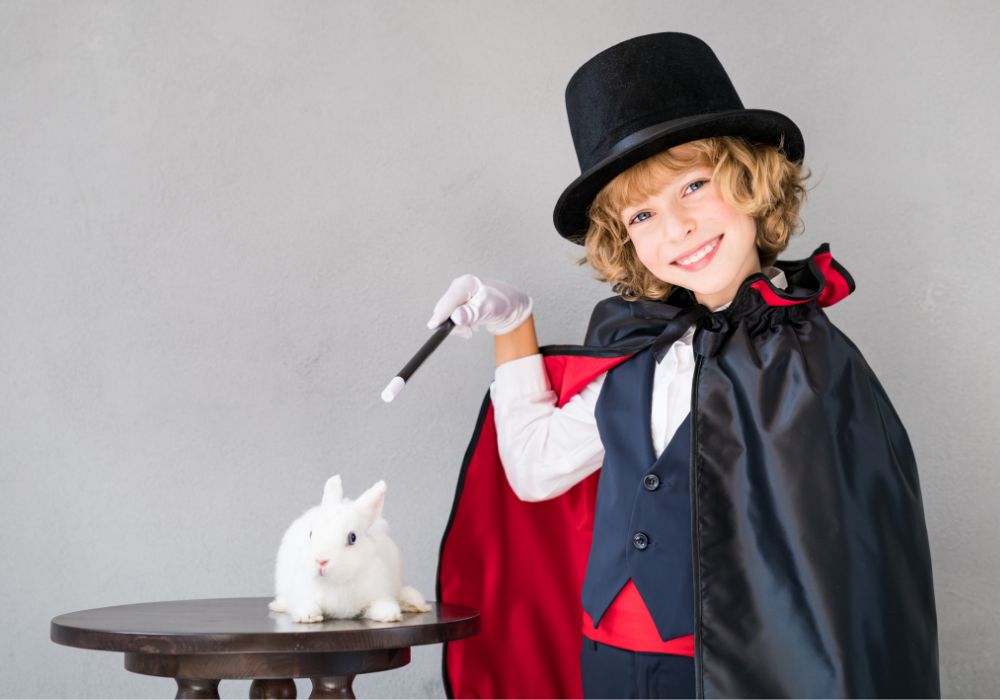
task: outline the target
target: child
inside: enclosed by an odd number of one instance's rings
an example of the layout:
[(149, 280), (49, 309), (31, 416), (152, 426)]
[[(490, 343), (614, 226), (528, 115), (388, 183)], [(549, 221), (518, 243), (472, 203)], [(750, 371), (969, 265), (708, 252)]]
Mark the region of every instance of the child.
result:
[(930, 558), (915, 461), (904, 427), (860, 350), (821, 311), (852, 293), (854, 281), (822, 243), (805, 261), (777, 261), (790, 240), (803, 192), (801, 133), (787, 117), (767, 110), (746, 110), (710, 47), (691, 35), (668, 32), (637, 37), (604, 50), (575, 72), (565, 95), (581, 173), (559, 198), (554, 217), (558, 232), (586, 248), (585, 258), (616, 293), (595, 307), (583, 346), (537, 346), (530, 296), (508, 284), (463, 274), (435, 306), (430, 328), (451, 317), (463, 338), (482, 327), (496, 336), (497, 369), (466, 455), (438, 566), (438, 599), (482, 610), (480, 635), (446, 645), (443, 667), (449, 697), (939, 697), (936, 620)]

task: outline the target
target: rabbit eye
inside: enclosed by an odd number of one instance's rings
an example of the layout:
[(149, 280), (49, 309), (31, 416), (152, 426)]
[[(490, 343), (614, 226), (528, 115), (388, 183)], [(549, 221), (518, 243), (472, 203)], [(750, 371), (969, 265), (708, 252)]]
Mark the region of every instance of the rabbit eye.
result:
[(309, 538), (313, 537), (312, 536), (312, 531), (309, 531)]
[(356, 535), (354, 532), (350, 532), (348, 535), (347, 541), (348, 545), (353, 545), (356, 541)]

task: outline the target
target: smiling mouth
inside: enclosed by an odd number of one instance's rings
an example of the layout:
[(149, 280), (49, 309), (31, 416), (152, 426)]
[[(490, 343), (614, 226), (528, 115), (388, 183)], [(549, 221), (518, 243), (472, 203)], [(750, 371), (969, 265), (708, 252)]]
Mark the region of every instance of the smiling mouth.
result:
[(684, 268), (697, 268), (708, 262), (713, 256), (720, 244), (724, 234), (719, 235), (692, 253), (681, 256), (669, 264)]

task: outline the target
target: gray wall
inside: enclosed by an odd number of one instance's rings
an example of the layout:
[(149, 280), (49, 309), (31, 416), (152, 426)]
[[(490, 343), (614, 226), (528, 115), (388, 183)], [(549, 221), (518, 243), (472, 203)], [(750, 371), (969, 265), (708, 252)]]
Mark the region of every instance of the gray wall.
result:
[[(998, 292), (996, 248), (997, 132), (1000, 12), (996, 3), (456, 2), (2, 2), (0, 6), (0, 531), (5, 572), (0, 583), (0, 695), (171, 697), (172, 682), (125, 672), (120, 655), (67, 648), (49, 642), (49, 620), (62, 612), (133, 602), (183, 598), (269, 595), (279, 536), (291, 520), (319, 499), (325, 478), (340, 472), (349, 496), (386, 477), (386, 514), (402, 549), (408, 580), (432, 598), (438, 544), (450, 511), (458, 470), (494, 365), (491, 337), (449, 338), (392, 405), (378, 393), (427, 336), (425, 321), (450, 280), (465, 272), (508, 280), (534, 296), (540, 343), (580, 343), (593, 303), (611, 291), (571, 262), (581, 252), (554, 233), (550, 212), (559, 193), (578, 173), (562, 100), (566, 79), (590, 55), (628, 36), (677, 29), (704, 37), (727, 67), (746, 105), (783, 111), (802, 127), (816, 187), (804, 208), (805, 231), (784, 257), (803, 258), (824, 240), (857, 281), (857, 291), (828, 314), (861, 348), (902, 415), (917, 454), (933, 553), (945, 696), (995, 696), (1000, 689), (998, 573), (995, 440), (1000, 382), (994, 367)], [(356, 679), (361, 697), (442, 697), (439, 647), (418, 647), (406, 668)], [(249, 681), (223, 681), (222, 697), (246, 697)]]

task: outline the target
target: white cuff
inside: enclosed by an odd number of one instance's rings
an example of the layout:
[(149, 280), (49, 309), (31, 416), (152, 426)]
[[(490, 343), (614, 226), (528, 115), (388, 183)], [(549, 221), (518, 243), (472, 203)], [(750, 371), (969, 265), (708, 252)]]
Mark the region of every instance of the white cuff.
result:
[(545, 368), (543, 356), (539, 353), (530, 355), (505, 362), (495, 368), (494, 396), (499, 392), (502, 400), (517, 397), (536, 396), (551, 390), (551, 385)]

